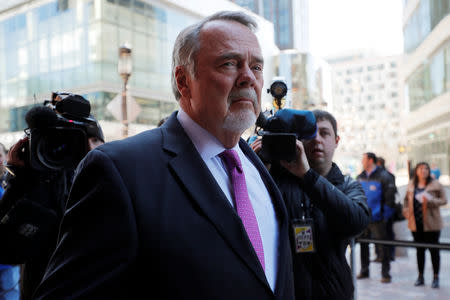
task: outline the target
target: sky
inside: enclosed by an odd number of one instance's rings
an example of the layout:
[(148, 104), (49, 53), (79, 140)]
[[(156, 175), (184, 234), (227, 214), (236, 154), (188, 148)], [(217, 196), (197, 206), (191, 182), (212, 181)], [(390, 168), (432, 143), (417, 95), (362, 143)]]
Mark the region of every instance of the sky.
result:
[(402, 0), (312, 0), (310, 3), (310, 42), (311, 52), (316, 55), (323, 57), (344, 53), (351, 50), (360, 49), (374, 50), (377, 55), (393, 55), (403, 53), (403, 47), (402, 20), (403, 11)]

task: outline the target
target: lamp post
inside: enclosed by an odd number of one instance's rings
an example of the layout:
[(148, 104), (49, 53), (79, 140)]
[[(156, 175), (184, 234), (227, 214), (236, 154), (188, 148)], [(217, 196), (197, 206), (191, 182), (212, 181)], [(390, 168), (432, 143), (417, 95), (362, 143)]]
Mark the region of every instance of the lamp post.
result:
[(128, 80), (131, 75), (132, 71), (132, 59), (131, 55), (132, 51), (131, 47), (126, 43), (119, 47), (118, 71), (118, 72), (122, 78), (124, 83), (122, 93), (122, 118), (123, 130), (122, 134), (123, 138), (128, 137), (128, 129), (127, 106), (127, 84)]

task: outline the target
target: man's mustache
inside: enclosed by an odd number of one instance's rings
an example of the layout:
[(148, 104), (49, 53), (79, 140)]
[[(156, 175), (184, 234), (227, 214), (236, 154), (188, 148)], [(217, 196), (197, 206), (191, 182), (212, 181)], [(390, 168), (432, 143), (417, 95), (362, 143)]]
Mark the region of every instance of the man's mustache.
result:
[(240, 89), (232, 90), (230, 94), (229, 93), (228, 102), (230, 106), (232, 102), (232, 101), (236, 99), (244, 98), (249, 99), (253, 102), (253, 106), (254, 106), (256, 111), (259, 104), (258, 101), (258, 97), (256, 91), (253, 89), (248, 88), (246, 89)]

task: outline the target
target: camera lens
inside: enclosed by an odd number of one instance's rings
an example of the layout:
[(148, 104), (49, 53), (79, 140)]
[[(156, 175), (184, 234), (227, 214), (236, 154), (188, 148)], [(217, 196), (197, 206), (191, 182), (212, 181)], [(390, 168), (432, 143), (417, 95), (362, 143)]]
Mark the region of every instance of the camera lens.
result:
[(50, 169), (56, 170), (64, 168), (75, 168), (79, 162), (84, 156), (86, 153), (86, 147), (84, 147), (86, 141), (86, 137), (83, 131), (75, 128), (49, 128), (46, 132), (45, 136), (40, 139), (37, 145), (36, 150), (37, 157), (41, 164)]
[(274, 82), (273, 82), (270, 88), (270, 91), (273, 97), (277, 99), (280, 99), (287, 95), (287, 85), (282, 81), (276, 81)]
[(41, 144), (38, 147), (41, 159), (56, 166), (58, 165), (62, 165), (65, 159), (69, 154), (69, 146), (66, 141), (54, 140), (47, 141), (41, 140)]

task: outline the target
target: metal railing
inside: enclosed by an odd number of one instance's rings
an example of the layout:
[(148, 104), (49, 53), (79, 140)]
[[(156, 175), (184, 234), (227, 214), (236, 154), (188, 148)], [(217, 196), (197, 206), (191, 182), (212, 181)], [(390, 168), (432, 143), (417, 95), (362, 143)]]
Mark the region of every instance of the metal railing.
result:
[(375, 239), (361, 238), (357, 238), (355, 242), (364, 243), (371, 243), (385, 245), (397, 246), (406, 247), (411, 247), (418, 248), (416, 247), (427, 248), (435, 248), (443, 250), (450, 250), (450, 243), (420, 243), (411, 241), (399, 240), (383, 240)]
[(351, 240), (350, 245), (350, 265), (352, 274), (352, 278), (354, 287), (354, 300), (357, 300), (357, 292), (356, 277), (355, 266), (354, 249), (356, 243), (370, 243), (384, 245), (397, 246), (401, 247), (426, 248), (434, 248), (442, 250), (450, 250), (450, 243), (420, 243), (411, 241), (399, 240), (386, 240), (363, 238), (357, 238)]

